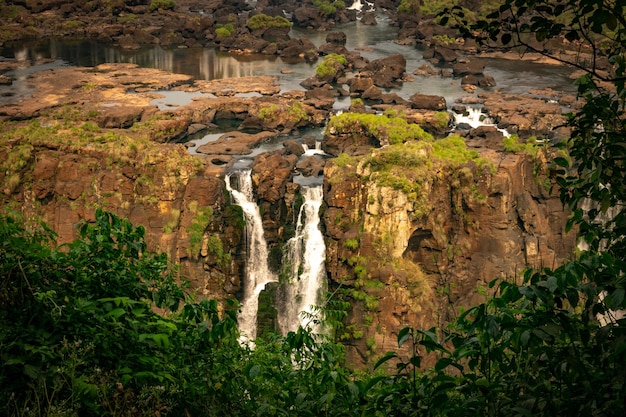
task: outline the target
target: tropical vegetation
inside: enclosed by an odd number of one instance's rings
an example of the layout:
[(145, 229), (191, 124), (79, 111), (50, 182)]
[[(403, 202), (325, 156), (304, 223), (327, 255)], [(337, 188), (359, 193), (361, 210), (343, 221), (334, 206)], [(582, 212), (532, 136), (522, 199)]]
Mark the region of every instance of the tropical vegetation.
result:
[[(588, 54), (589, 60), (570, 62), (585, 72), (576, 82), (583, 105), (567, 117), (572, 139), (562, 144), (572, 158), (556, 157), (551, 168), (563, 202), (573, 212), (569, 226), (582, 238), (579, 253), (560, 267), (526, 271), (521, 282), (505, 280), (492, 282), (493, 297), (464, 311), (445, 329), (399, 329), (397, 344), (410, 354), (384, 353), (369, 372), (353, 371), (345, 363), (343, 346), (301, 328), (285, 337), (271, 336), (256, 341), (255, 350), (238, 341), (235, 303), (195, 299), (164, 255), (147, 251), (143, 228), (99, 209), (94, 222), (80, 227), (78, 240), (57, 247), (54, 233), (44, 224), (33, 224), (11, 214), (1, 215), (0, 227), (0, 414), (12, 416), (238, 416), (242, 415), (303, 416), (617, 416), (626, 415), (626, 263), (624, 259), (626, 227), (625, 193), (626, 93), (626, 24), (623, 1), (583, 0), (506, 0), (498, 10), (483, 20), (467, 23), (465, 34), (503, 46), (525, 47), (550, 55), (539, 43), (566, 39)], [(347, 305), (331, 297), (318, 318), (339, 327)], [(463, 10), (453, 7), (447, 10), (463, 23)]]

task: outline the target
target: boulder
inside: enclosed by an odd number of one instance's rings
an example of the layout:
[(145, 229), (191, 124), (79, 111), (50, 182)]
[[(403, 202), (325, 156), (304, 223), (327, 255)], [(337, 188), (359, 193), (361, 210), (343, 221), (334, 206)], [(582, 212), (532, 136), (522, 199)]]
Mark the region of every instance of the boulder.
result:
[(406, 60), (404, 56), (400, 54), (396, 54), (388, 57), (375, 60), (365, 65), (361, 73), (362, 76), (371, 77), (374, 81), (375, 85), (382, 88), (392, 88), (396, 86), (396, 82), (402, 79), (406, 70)]
[(322, 175), (324, 171), (325, 162), (326, 161), (322, 159), (315, 156), (309, 156), (298, 162), (296, 166), (299, 172), (301, 172), (303, 176), (308, 177), (316, 177)]
[(279, 152), (267, 152), (259, 155), (255, 158), (251, 166), (253, 183), (255, 184), (258, 197), (271, 203), (278, 201), (284, 197), (286, 184), (292, 179), (294, 169), (298, 159), (297, 155), (283, 155)]
[(329, 32), (326, 37), (326, 41), (328, 44), (345, 45), (347, 40), (346, 38), (346, 34), (344, 32), (338, 31), (332, 31), (334, 32)]
[(370, 77), (356, 77), (348, 80), (347, 83), (348, 84), (350, 93), (360, 94), (367, 90), (374, 85), (374, 80)]
[(443, 96), (431, 95), (417, 93), (408, 98), (412, 108), (419, 109), (438, 111), (445, 111), (447, 108), (446, 100)]
[(117, 106), (106, 107), (102, 107), (97, 117), (97, 123), (100, 128), (129, 128), (136, 122), (140, 120), (145, 109), (142, 107), (138, 107), (122, 105), (115, 105)]
[(286, 154), (292, 154), (298, 156), (298, 157), (304, 154), (304, 150), (302, 145), (296, 141), (294, 140), (286, 140), (283, 144)]
[(482, 75), (484, 71), (485, 65), (484, 63), (476, 61), (465, 61), (461, 62), (454, 64), (452, 69), (454, 77), (462, 77), (466, 75)]
[(378, 14), (374, 11), (367, 11), (362, 14), (360, 22), (364, 25), (377, 25), (377, 21), (376, 14)]

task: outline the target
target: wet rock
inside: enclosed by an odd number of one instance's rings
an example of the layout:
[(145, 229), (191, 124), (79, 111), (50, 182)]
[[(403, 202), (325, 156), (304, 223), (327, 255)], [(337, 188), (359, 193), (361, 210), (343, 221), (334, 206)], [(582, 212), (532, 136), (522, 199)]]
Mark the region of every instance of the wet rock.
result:
[(438, 111), (445, 111), (447, 108), (446, 100), (443, 96), (431, 95), (417, 93), (408, 98), (412, 108), (418, 109), (422, 109)]
[(485, 65), (484, 63), (476, 61), (469, 61), (465, 61), (454, 64), (452, 69), (454, 77), (462, 77), (466, 75), (482, 75), (484, 71)]
[(338, 31), (332, 31), (334, 32), (329, 32), (326, 37), (326, 42), (330, 44), (340, 45), (344, 46), (347, 42), (346, 35), (344, 32)]
[(285, 148), (286, 154), (292, 154), (298, 156), (298, 157), (304, 154), (304, 150), (302, 145), (294, 140), (285, 140), (287, 141), (283, 142), (283, 147)]
[(325, 162), (323, 159), (313, 156), (309, 156), (298, 162), (296, 167), (300, 173), (306, 177), (316, 177), (322, 175), (324, 171)]
[(361, 19), (361, 24), (366, 25), (377, 25), (376, 11), (368, 11), (364, 13), (363, 12)]
[(375, 60), (365, 65), (361, 73), (362, 76), (371, 77), (374, 81), (375, 85), (382, 88), (391, 88), (395, 87), (397, 82), (403, 78), (406, 70), (406, 60), (404, 56), (400, 54), (396, 54), (388, 57)]

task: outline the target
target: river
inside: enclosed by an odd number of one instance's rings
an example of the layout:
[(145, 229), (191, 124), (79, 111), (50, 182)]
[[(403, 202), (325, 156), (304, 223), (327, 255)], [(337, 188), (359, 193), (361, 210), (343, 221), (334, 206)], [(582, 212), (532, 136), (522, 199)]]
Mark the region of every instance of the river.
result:
[[(47, 40), (0, 48), (0, 58), (15, 59), (25, 64), (7, 73), (14, 81), (14, 89), (18, 91), (25, 90), (21, 85), (33, 72), (57, 67), (70, 66), (94, 66), (104, 63), (133, 63), (143, 67), (163, 69), (172, 72), (190, 75), (196, 79), (206, 80), (257, 75), (278, 75), (282, 91), (301, 90), (300, 82), (314, 74), (317, 63), (284, 60), (279, 57), (256, 54), (245, 55), (222, 52), (214, 48), (176, 48), (166, 49), (159, 46), (149, 46), (136, 50), (125, 50), (115, 46), (105, 45), (88, 40), (47, 39)], [(573, 82), (568, 78), (569, 70), (558, 66), (500, 59), (485, 59), (485, 73), (494, 77), (497, 89), (513, 93), (523, 93), (535, 88), (549, 87), (555, 90), (574, 91)], [(378, 25), (364, 25), (358, 21), (338, 26), (334, 29), (346, 33), (347, 41), (346, 47), (350, 50), (358, 50), (362, 55), (370, 60), (381, 58), (394, 54), (403, 54), (407, 61), (407, 73), (411, 73), (426, 62), (419, 47), (396, 44), (397, 28), (389, 24), (387, 16), (379, 15)], [(417, 92), (444, 96), (449, 104), (467, 94), (462, 90), (458, 79), (416, 76), (414, 81), (404, 83), (393, 91), (402, 97), (407, 98)], [(325, 42), (326, 33), (293, 28), (289, 36), (295, 38), (306, 37), (319, 47)], [(169, 104), (183, 104), (187, 97), (183, 95), (169, 97)], [(344, 99), (344, 103), (337, 104), (339, 108), (348, 105), (349, 99)]]

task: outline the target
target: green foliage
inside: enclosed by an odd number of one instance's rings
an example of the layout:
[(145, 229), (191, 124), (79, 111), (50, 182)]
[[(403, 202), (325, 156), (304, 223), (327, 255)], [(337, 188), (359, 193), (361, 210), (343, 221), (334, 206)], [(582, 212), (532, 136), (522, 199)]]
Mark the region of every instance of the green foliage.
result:
[(318, 7), (318, 9), (322, 15), (327, 16), (327, 17), (335, 14), (339, 11), (344, 10), (346, 7), (345, 2), (341, 0), (336, 0), (332, 2), (325, 0), (313, 0), (313, 4)]
[(330, 79), (334, 80), (337, 78), (338, 74), (347, 64), (347, 58), (342, 54), (338, 54), (332, 53), (325, 56), (321, 63), (316, 67), (316, 76), (321, 79)]
[(363, 135), (374, 138), (380, 143), (398, 144), (413, 140), (423, 140), (432, 139), (432, 136), (424, 131), (419, 125), (408, 123), (404, 118), (391, 115), (381, 115), (357, 113), (344, 113), (331, 117), (326, 130), (335, 134), (344, 134)]
[(291, 106), (288, 110), (288, 114), (291, 121), (295, 124), (306, 121), (310, 118), (309, 117), (304, 108), (302, 102), (296, 100)]
[(347, 249), (354, 251), (358, 249), (360, 245), (358, 239), (346, 239), (348, 240), (344, 241), (343, 246)]
[(258, 113), (258, 117), (264, 121), (269, 122), (271, 122), (277, 120), (277, 114), (278, 108), (276, 104), (271, 104), (260, 108)]
[(413, 13), (417, 12), (419, 5), (420, 4), (418, 0), (401, 0), (397, 10), (400, 13)]
[(224, 24), (218, 23), (216, 26), (215, 32), (216, 36), (220, 39), (228, 37), (232, 36), (231, 35), (234, 31), (235, 30), (233, 24), (231, 23)]
[(152, 11), (161, 10), (173, 10), (176, 6), (176, 4), (174, 0), (151, 0), (150, 3), (149, 8), (152, 13)]
[(193, 259), (197, 259), (204, 240), (204, 235), (209, 222), (213, 213), (212, 207), (199, 207), (197, 201), (193, 200), (189, 205), (188, 209), (193, 217), (191, 223), (187, 228), (187, 232), (189, 236), (189, 256)]
[(260, 29), (277, 28), (285, 27), (286, 28), (290, 28), (293, 24), (288, 20), (281, 16), (270, 16), (263, 14), (256, 14), (249, 19), (246, 25), (249, 29), (254, 30)]
[(350, 155), (343, 153), (340, 154), (340, 155), (333, 159), (334, 164), (340, 167), (344, 167), (348, 166), (353, 165), (356, 163), (356, 158)]
[(537, 143), (536, 137), (532, 137), (528, 139), (525, 143), (520, 143), (518, 135), (512, 135), (508, 137), (504, 137), (502, 142), (505, 150), (508, 152), (514, 152), (512, 153), (522, 152), (526, 154), (531, 156), (536, 157), (538, 153), (542, 146)]

